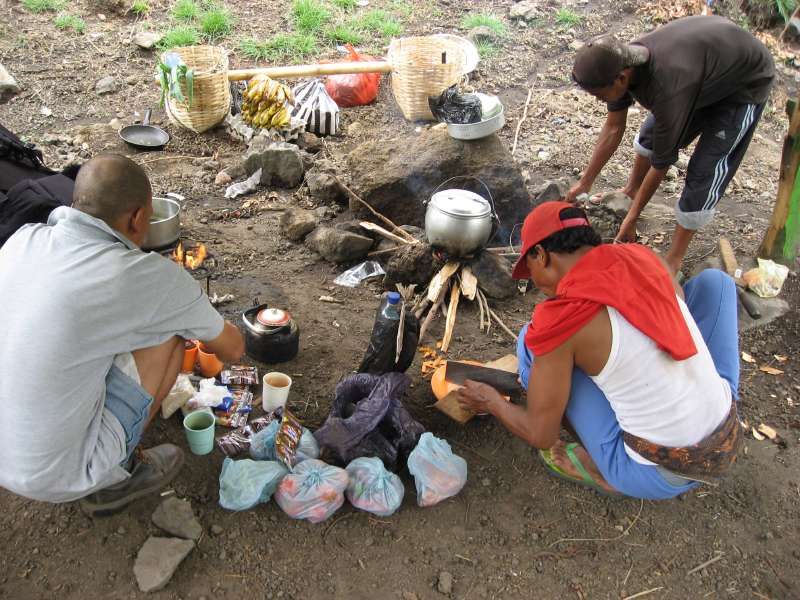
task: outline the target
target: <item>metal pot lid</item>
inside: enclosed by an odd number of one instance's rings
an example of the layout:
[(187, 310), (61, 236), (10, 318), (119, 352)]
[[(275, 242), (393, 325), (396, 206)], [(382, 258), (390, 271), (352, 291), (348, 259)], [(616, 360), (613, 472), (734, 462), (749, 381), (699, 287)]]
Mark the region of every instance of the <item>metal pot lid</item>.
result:
[(277, 327), (285, 325), (290, 322), (291, 316), (287, 311), (275, 308), (267, 308), (262, 310), (257, 314), (256, 319), (259, 324), (270, 327)]
[(448, 189), (435, 193), (431, 198), (431, 204), (440, 211), (448, 215), (461, 218), (477, 218), (487, 216), (491, 214), (491, 205), (485, 198), (471, 191), (460, 189)]

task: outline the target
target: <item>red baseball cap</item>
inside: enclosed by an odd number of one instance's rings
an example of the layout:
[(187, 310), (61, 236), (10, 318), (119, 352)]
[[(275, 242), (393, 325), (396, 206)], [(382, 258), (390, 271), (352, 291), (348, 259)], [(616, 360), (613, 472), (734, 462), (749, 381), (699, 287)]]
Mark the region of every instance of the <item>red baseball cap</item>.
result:
[(526, 256), (530, 249), (540, 242), (558, 231), (574, 227), (590, 226), (590, 223), (586, 217), (575, 217), (561, 218), (561, 212), (566, 209), (575, 209), (574, 205), (561, 201), (551, 201), (540, 204), (526, 217), (522, 229), (521, 238), (522, 242), (521, 255), (514, 267), (512, 274), (514, 279), (530, 279), (531, 275), (526, 262)]

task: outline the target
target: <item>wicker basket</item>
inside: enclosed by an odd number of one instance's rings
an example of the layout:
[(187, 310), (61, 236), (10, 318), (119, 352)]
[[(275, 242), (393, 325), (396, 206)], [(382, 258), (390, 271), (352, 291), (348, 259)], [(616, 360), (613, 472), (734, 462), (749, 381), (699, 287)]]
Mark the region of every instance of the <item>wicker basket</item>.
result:
[[(194, 71), (193, 90), (193, 100), (191, 106), (186, 102), (180, 102), (170, 97), (165, 105), (167, 114), (170, 120), (177, 125), (199, 133), (206, 131), (223, 121), (230, 111), (231, 99), (229, 83), (227, 79), (228, 59), (226, 52), (220, 47), (204, 45), (174, 48), (169, 51), (177, 53), (188, 67)], [(186, 85), (182, 83), (182, 90), (188, 101)]]
[(406, 119), (413, 121), (434, 119), (428, 104), (428, 98), (440, 95), (445, 89), (459, 81), (464, 74), (466, 59), (463, 48), (449, 39), (428, 36), (395, 39), (390, 45), (388, 59), (392, 66), (392, 87), (394, 96)]

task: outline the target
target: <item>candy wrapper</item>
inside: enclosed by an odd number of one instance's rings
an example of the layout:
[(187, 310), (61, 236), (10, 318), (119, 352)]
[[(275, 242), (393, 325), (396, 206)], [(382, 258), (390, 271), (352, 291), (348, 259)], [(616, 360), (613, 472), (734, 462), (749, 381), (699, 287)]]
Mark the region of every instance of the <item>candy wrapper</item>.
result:
[(280, 427), (276, 436), (275, 445), (277, 457), (281, 461), (291, 470), (295, 463), (295, 457), (302, 435), (302, 424), (287, 410), (284, 409)]
[(253, 366), (235, 365), (221, 372), (220, 376), (220, 380), (223, 385), (256, 385), (259, 383), (258, 378), (258, 372), (257, 367)]
[(221, 451), (227, 456), (232, 458), (249, 452), (251, 441), (251, 437), (256, 433), (266, 428), (274, 419), (273, 414), (268, 414), (263, 417), (256, 419), (244, 426), (217, 439), (217, 444)]
[(217, 420), (217, 424), (228, 427), (235, 428), (240, 428), (247, 424), (252, 407), (253, 394), (246, 386), (230, 386), (232, 397), (232, 401), (226, 406), (215, 408), (214, 412)]

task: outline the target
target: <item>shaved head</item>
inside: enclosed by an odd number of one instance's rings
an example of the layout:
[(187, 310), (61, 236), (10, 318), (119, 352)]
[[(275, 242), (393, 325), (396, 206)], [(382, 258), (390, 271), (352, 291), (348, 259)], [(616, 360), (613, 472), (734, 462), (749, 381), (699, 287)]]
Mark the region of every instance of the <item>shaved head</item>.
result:
[(82, 166), (76, 179), (73, 195), (73, 207), (112, 225), (124, 215), (147, 205), (151, 201), (152, 191), (146, 172), (133, 161), (121, 155), (107, 154), (95, 157)]

